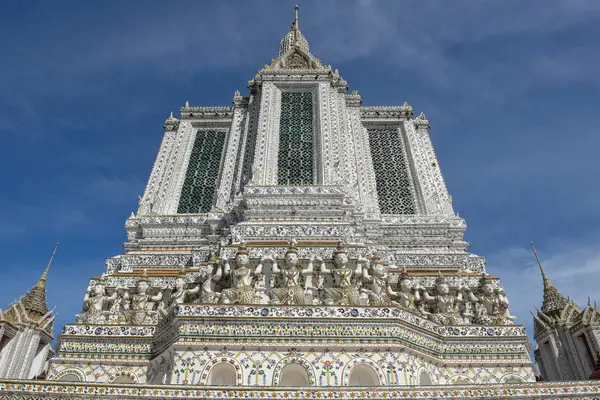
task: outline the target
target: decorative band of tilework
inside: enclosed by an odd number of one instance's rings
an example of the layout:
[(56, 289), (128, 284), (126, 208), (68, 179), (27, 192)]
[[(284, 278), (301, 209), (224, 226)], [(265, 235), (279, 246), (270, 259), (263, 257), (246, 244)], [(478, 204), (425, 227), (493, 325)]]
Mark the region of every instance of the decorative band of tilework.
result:
[(121, 325), (93, 325), (73, 324), (71, 325), (65, 325), (61, 334), (66, 335), (93, 336), (96, 337), (100, 336), (111, 337), (153, 337), (156, 328), (153, 326), (143, 326)]
[(252, 399), (256, 400), (291, 399), (334, 399), (339, 400), (362, 399), (476, 399), (486, 398), (503, 399), (585, 399), (597, 399), (600, 392), (600, 384), (588, 381), (540, 383), (470, 385), (429, 386), (413, 387), (391, 386), (375, 388), (348, 387), (343, 389), (334, 387), (304, 388), (244, 387), (219, 387), (207, 386), (203, 387), (180, 385), (160, 386), (74, 383), (43, 381), (0, 381), (0, 397), (11, 399), (66, 399), (73, 398), (82, 399), (104, 397), (127, 399)]
[(449, 341), (431, 337), (404, 327), (399, 324), (370, 323), (310, 322), (306, 321), (290, 322), (283, 324), (278, 324), (273, 321), (230, 321), (206, 323), (182, 322), (179, 326), (179, 334), (186, 336), (221, 338), (225, 337), (253, 339), (257, 341), (278, 338), (320, 338), (327, 341), (337, 338), (343, 338), (354, 341), (360, 339), (395, 341), (395, 346), (408, 346), (438, 354), (468, 354), (472, 355), (483, 354), (505, 354), (528, 355), (525, 343), (526, 338), (504, 342), (492, 341), (475, 341), (470, 338), (463, 340), (453, 340)]
[(441, 326), (418, 316), (403, 310), (391, 307), (346, 307), (316, 306), (251, 306), (231, 305), (223, 306), (184, 304), (175, 308), (174, 313), (182, 317), (205, 317), (226, 318), (230, 317), (245, 318), (303, 318), (321, 320), (325, 319), (340, 320), (400, 320), (419, 327), (444, 337), (482, 337), (499, 336), (510, 337), (526, 335), (524, 328), (520, 325), (500, 326)]

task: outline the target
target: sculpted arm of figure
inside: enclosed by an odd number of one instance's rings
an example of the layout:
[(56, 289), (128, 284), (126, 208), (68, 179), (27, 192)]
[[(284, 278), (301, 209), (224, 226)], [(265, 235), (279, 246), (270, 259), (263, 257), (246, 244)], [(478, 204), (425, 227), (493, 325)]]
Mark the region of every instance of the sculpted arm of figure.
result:
[(455, 298), (458, 303), (463, 302), (463, 291), (459, 289), (458, 288), (456, 296)]
[(281, 267), (280, 269), (277, 262), (273, 257), (267, 256), (266, 256), (262, 259), (264, 260), (268, 260), (272, 262), (272, 274), (275, 275), (279, 275), (281, 272)]
[(200, 289), (200, 285), (196, 285), (196, 286), (190, 289), (186, 290), (187, 294), (193, 294), (197, 293)]
[(418, 301), (422, 301), (421, 300), (420, 292), (418, 290), (414, 290), (414, 297), (415, 301), (420, 302)]
[(108, 302), (113, 301), (117, 298), (117, 289), (115, 289), (113, 293), (112, 292), (111, 296), (107, 297), (106, 301)]
[[(367, 281), (365, 282), (369, 283), (372, 281), (372, 277), (370, 276), (367, 268), (363, 268), (362, 271), (362, 280)], [(360, 260), (359, 258), (359, 264), (357, 265), (360, 265)], [(357, 272), (358, 274), (358, 269)]]
[(314, 271), (314, 262), (315, 258), (313, 255), (309, 261), (307, 267), (302, 271), (302, 275), (307, 276), (312, 275)]
[(91, 286), (88, 286), (88, 287), (84, 296), (83, 301), (83, 311), (88, 311), (89, 307), (88, 301), (92, 290)]
[(257, 266), (254, 271), (254, 275), (257, 276), (261, 275), (263, 270), (263, 264), (261, 261)]
[[(368, 270), (368, 266), (369, 262), (366, 258), (361, 256), (357, 260), (357, 267), (355, 273), (357, 277), (363, 276), (363, 271)], [(367, 271), (367, 275), (368, 277), (368, 273)]]
[(425, 288), (418, 288), (421, 289), (423, 295), (423, 299), (426, 301), (433, 301), (435, 300), (435, 296), (433, 296), (429, 295), (429, 294)]
[(129, 292), (126, 288), (125, 290), (122, 297), (123, 299), (123, 309), (127, 311), (128, 310), (130, 309), (130, 297)]
[(222, 260), (223, 261), (219, 262), (216, 273), (209, 279), (209, 281), (211, 280), (215, 282), (220, 281), (222, 278), (224, 273), (223, 272), (225, 262)]
[(471, 289), (472, 288), (467, 287), (463, 289), (466, 293), (469, 301), (474, 302), (479, 302), (479, 300), (473, 293)]
[(387, 294), (391, 297), (396, 297), (398, 296), (398, 292), (395, 292), (392, 288), (390, 284), (388, 282), (387, 287)]
[(505, 309), (508, 309), (510, 303), (507, 297), (501, 292), (497, 291), (497, 295), (499, 304)]
[(320, 270), (322, 274), (332, 274), (332, 269), (328, 269), (325, 262), (322, 261), (321, 264)]
[(155, 302), (158, 301), (162, 300), (164, 292), (162, 291), (166, 288), (159, 288), (159, 293), (153, 296), (150, 296), (150, 299)]
[(206, 279), (202, 284), (203, 293), (206, 292), (211, 292), (211, 290), (212, 278), (208, 278), (210, 279)]

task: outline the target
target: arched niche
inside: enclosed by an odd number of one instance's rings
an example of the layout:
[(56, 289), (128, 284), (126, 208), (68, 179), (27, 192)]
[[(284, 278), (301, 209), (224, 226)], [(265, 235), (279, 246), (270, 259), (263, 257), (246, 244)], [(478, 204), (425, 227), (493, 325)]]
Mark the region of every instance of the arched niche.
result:
[(58, 381), (69, 382), (81, 382), (81, 380), (79, 376), (73, 373), (67, 373), (58, 378)]
[(381, 383), (378, 375), (376, 371), (371, 367), (367, 365), (363, 364), (358, 364), (351, 369), (348, 382), (348, 386), (379, 386)]
[(224, 362), (220, 362), (211, 367), (208, 377), (207, 381), (208, 385), (217, 386), (233, 386), (237, 385), (237, 374), (235, 368), (231, 364)]
[(506, 376), (502, 377), (501, 382), (510, 384), (514, 384), (523, 383), (524, 381), (523, 379), (515, 375), (504, 375)]
[(429, 385), (433, 385), (430, 375), (427, 370), (423, 369), (420, 373), (419, 376), (419, 384), (422, 385), (426, 386)]
[(110, 376), (108, 380), (109, 383), (122, 384), (134, 384), (138, 383), (138, 377), (133, 372), (125, 370), (123, 370), (115, 373)]
[(112, 380), (112, 383), (119, 384), (131, 384), (135, 383), (132, 377), (123, 375), (125, 376), (119, 376)]
[(82, 370), (73, 368), (69, 368), (59, 372), (55, 375), (49, 378), (50, 380), (54, 380), (66, 382), (85, 382), (86, 380), (84, 372)]
[(310, 386), (309, 376), (306, 370), (302, 364), (298, 363), (291, 363), (282, 368), (281, 375), (279, 382), (279, 386), (298, 387), (305, 387)]

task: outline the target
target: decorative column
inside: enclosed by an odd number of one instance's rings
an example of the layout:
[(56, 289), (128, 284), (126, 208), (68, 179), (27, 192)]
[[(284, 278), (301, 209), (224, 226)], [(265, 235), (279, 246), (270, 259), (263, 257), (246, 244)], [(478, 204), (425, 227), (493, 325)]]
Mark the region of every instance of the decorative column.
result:
[(20, 329), (16, 336), (16, 343), (14, 343), (10, 353), (8, 355), (7, 359), (9, 362), (8, 368), (5, 376), (8, 378), (15, 378), (19, 380), (21, 367), (24, 360), (24, 354), (27, 350), (27, 346), (31, 333), (30, 328), (26, 327)]
[[(277, 151), (277, 148), (273, 146), (271, 138), (274, 130), (275, 118), (275, 110), (280, 101), (281, 94), (272, 82), (265, 82), (262, 86), (262, 91), (260, 108), (258, 122), (258, 128), (256, 138), (255, 151), (253, 159), (252, 174), (250, 185), (257, 186), (272, 185), (277, 183), (277, 174), (276, 155), (272, 157), (273, 151)], [(273, 166), (272, 158), (276, 161)]]
[(237, 159), (240, 159), (240, 144), (242, 137), (244, 124), (246, 120), (247, 106), (248, 104), (241, 95), (239, 91), (235, 91), (233, 102), (234, 106), (233, 113), (233, 118), (226, 145), (223, 166), (221, 173), (220, 182), (217, 192), (216, 209), (221, 210), (225, 209), (234, 193), (232, 188)]
[[(15, 346), (18, 341), (18, 332), (13, 338), (8, 341), (0, 354), (0, 378), (8, 378), (8, 370), (10, 366), (9, 361), (14, 350), (13, 350)], [(3, 331), (0, 335), (0, 339), (2, 339)]]
[(159, 192), (161, 182), (166, 169), (166, 166), (176, 138), (179, 122), (171, 113), (170, 117), (166, 120), (164, 126), (164, 135), (155, 161), (143, 197), (141, 198), (137, 214), (147, 214), (155, 212), (160, 208), (159, 204), (161, 199)]
[(184, 183), (187, 170), (187, 166), (192, 152), (196, 136), (196, 132), (190, 120), (185, 120), (180, 122), (173, 145), (169, 154), (164, 174), (160, 184), (160, 199), (159, 203), (160, 207), (157, 213), (168, 214), (173, 214), (177, 213), (181, 191)]
[(29, 328), (30, 331), (26, 347), (25, 346), (23, 350), (22, 361), (20, 368), (18, 372), (18, 378), (23, 379), (28, 379), (32, 378), (29, 375), (40, 341), (40, 333), (37, 329), (33, 328)]
[(426, 214), (431, 215), (443, 215), (454, 216), (454, 211), (451, 203), (451, 199), (448, 192), (430, 139), (429, 130), (430, 126), (428, 121), (422, 112), (415, 120), (406, 122), (405, 127), (412, 156), (412, 163), (419, 178), (418, 182), (426, 209)]
[(368, 220), (377, 219), (380, 213), (377, 194), (376, 181), (369, 141), (368, 132), (361, 122), (360, 104), (362, 101), (360, 95), (356, 91), (346, 98), (347, 108), (349, 114), (351, 130), (354, 140), (355, 170), (360, 172), (357, 177), (358, 187), (353, 190), (358, 193), (360, 201), (360, 211), (364, 212)]

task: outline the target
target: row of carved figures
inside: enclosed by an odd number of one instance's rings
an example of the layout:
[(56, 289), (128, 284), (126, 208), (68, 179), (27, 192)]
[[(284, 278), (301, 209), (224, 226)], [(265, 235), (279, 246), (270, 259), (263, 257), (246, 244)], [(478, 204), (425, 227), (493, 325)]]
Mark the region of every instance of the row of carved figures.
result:
[(79, 317), (79, 322), (96, 323), (107, 323), (153, 324), (169, 307), (185, 303), (220, 304), (267, 304), (288, 305), (391, 306), (400, 308), (422, 316), (442, 325), (462, 325), (466, 324), (499, 325), (513, 324), (509, 309), (509, 303), (502, 289), (494, 289), (493, 281), (484, 275), (475, 293), (468, 287), (451, 289), (445, 277), (439, 275), (433, 288), (427, 289), (415, 284), (405, 269), (401, 272), (397, 284), (391, 282), (387, 267), (376, 255), (369, 259), (362, 257), (350, 261), (341, 242), (337, 246), (331, 262), (327, 264), (321, 257), (312, 257), (304, 267), (299, 259), (295, 244), (292, 240), (283, 260), (279, 262), (271, 255), (264, 256), (256, 267), (251, 267), (248, 249), (243, 244), (239, 247), (232, 265), (229, 260), (211, 259), (212, 270), (203, 282), (187, 283), (185, 269), (176, 277), (173, 287), (160, 287), (157, 294), (149, 295), (150, 282), (145, 271), (143, 277), (138, 281), (134, 294), (130, 295), (128, 288), (118, 288), (108, 297), (102, 278), (89, 288), (84, 298), (83, 312)]

